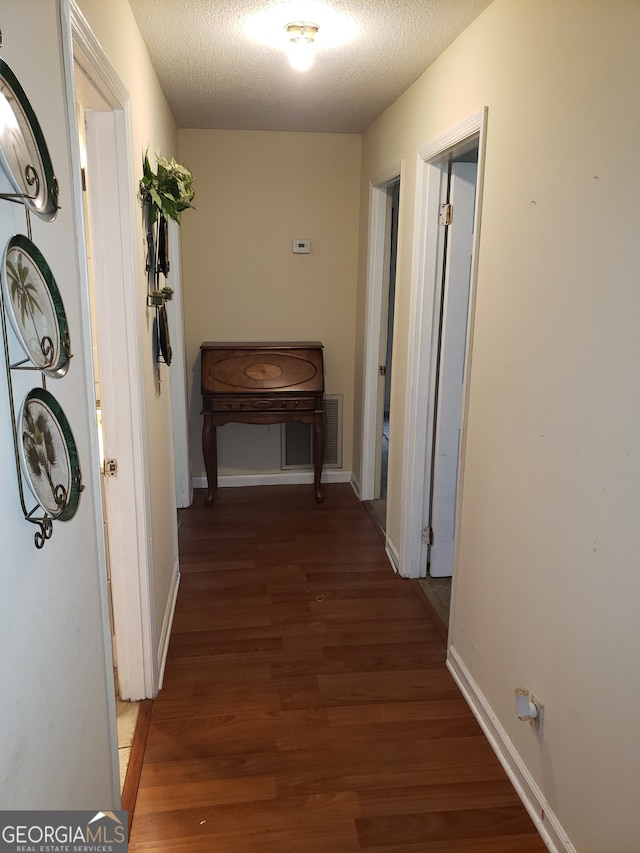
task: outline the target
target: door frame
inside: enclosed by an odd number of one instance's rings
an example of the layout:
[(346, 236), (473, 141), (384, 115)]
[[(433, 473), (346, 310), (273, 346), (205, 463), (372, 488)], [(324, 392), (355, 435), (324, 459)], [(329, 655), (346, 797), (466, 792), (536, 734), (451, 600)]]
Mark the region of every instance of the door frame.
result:
[(140, 325), (140, 299), (136, 273), (138, 257), (135, 199), (130, 187), (136, 186), (132, 157), (132, 125), (130, 97), (74, 0), (69, 2), (75, 72), (85, 73), (111, 110), (95, 114), (95, 121), (88, 123), (87, 148), (93, 147), (96, 168), (89, 176), (96, 190), (91, 203), (92, 233), (101, 235), (101, 240), (92, 239), (97, 284), (108, 281), (109, 285), (98, 309), (98, 342), (101, 363), (112, 366), (101, 375), (101, 395), (106, 402), (103, 412), (107, 455), (118, 459), (118, 476), (106, 478), (104, 493), (111, 559), (111, 581), (118, 676), (121, 698), (133, 700), (153, 697), (157, 693), (159, 676), (157, 663), (151, 540), (150, 494), (146, 432), (147, 415), (140, 342), (144, 339)]
[(478, 256), (488, 109), (485, 107), (417, 151), (416, 214), (409, 318), (408, 351), (411, 355), (407, 368), (406, 400), (404, 426), (404, 449), (398, 572), (406, 578), (425, 577), (428, 544), (426, 524), (430, 486), (430, 447), (431, 431), (428, 427), (433, 407), (436, 380), (433, 341), (436, 319), (436, 304), (444, 261), (439, 238), (439, 211), (443, 185), (448, 169), (448, 158), (452, 150), (478, 139), (478, 170), (470, 283), (467, 352), (463, 385), (463, 404), (456, 504), (456, 545), (454, 553), (454, 575), (458, 557), (460, 511), (468, 410), (469, 375), (472, 353)]
[(371, 182), (369, 188), (369, 214), (365, 328), (363, 403), (363, 417), (361, 459), (360, 500), (365, 501), (376, 499), (376, 468), (381, 438), (379, 419), (379, 367), (381, 363), (381, 326), (383, 314), (383, 301), (385, 277), (389, 274), (386, 268), (389, 200), (388, 186), (399, 179), (402, 193), (402, 176), (404, 169), (404, 160), (381, 171)]

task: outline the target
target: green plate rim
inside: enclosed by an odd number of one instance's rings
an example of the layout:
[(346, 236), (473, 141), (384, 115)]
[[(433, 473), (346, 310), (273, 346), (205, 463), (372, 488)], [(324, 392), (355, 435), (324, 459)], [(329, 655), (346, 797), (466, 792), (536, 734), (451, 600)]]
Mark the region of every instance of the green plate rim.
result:
[[(52, 221), (56, 217), (58, 209), (58, 186), (45, 138), (35, 113), (30, 102), (16, 76), (7, 63), (0, 57), (0, 75), (12, 90), (25, 113), (34, 141), (40, 155), (44, 172), (44, 183), (46, 190), (45, 202), (42, 208), (38, 208), (30, 199), (25, 197), (20, 200), (39, 217), (46, 221)], [(0, 164), (16, 192), (22, 194), (24, 189), (18, 182), (0, 146)]]

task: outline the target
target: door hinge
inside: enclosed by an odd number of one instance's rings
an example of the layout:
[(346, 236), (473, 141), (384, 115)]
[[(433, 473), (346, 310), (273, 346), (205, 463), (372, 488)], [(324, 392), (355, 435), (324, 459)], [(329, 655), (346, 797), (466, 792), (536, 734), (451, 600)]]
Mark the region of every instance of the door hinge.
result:
[(429, 546), (433, 546), (434, 542), (434, 533), (433, 528), (429, 525), (423, 529), (422, 539), (424, 544), (428, 544)]
[(440, 225), (447, 226), (451, 224), (452, 220), (453, 208), (451, 203), (441, 204), (440, 208), (439, 221)]
[(116, 459), (104, 459), (104, 465), (103, 472), (105, 477), (112, 477), (117, 475), (118, 468), (118, 464)]
[(386, 376), (386, 365), (380, 365), (379, 368), (379, 375), (382, 376)]

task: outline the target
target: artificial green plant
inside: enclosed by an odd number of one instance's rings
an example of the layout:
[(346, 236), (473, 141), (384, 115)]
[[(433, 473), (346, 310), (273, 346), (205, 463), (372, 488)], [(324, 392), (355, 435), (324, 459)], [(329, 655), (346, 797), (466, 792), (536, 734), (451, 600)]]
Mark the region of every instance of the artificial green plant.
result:
[(144, 204), (149, 206), (150, 223), (154, 223), (158, 218), (160, 214), (175, 221), (180, 224), (182, 210), (193, 207), (192, 202), (194, 194), (192, 173), (187, 167), (176, 162), (173, 158), (169, 160), (163, 157), (157, 156), (157, 173), (152, 172), (147, 149), (144, 156), (143, 167), (143, 174), (139, 186), (140, 196)]

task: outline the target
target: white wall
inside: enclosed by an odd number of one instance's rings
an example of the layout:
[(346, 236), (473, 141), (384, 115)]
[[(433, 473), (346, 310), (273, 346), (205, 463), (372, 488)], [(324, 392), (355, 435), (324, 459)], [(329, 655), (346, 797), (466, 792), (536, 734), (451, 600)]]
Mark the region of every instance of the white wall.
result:
[[(184, 215), (182, 230), (187, 365), (189, 371), (192, 469), (194, 476), (205, 476), (201, 448), (200, 344), (205, 341), (321, 341), (325, 348), (325, 393), (344, 395), (343, 468), (349, 472), (352, 458), (353, 366), (355, 317), (360, 156), (360, 135), (350, 134), (187, 130), (180, 130), (180, 156), (196, 175), (196, 211)], [(280, 471), (280, 426), (230, 425), (218, 429), (219, 473), (239, 474)], [(292, 254), (293, 239), (310, 239), (311, 254)]]
[[(66, 377), (47, 380), (47, 389), (56, 397), (70, 424), (78, 451), (84, 486), (76, 515), (68, 522), (54, 522), (52, 538), (38, 551), (33, 544), (35, 526), (25, 521), (21, 510), (11, 434), (11, 422), (4, 354), (0, 358), (0, 546), (0, 809), (115, 808), (119, 803), (113, 686), (105, 595), (106, 575), (102, 548), (99, 485), (86, 288), (80, 270), (81, 253), (76, 213), (79, 192), (77, 176), (72, 186), (67, 109), (63, 85), (59, 16), (55, 0), (40, 0), (27, 6), (1, 0), (0, 11), (3, 39), (2, 58), (11, 66), (27, 94), (44, 133), (60, 188), (60, 211), (52, 223), (31, 216), (33, 238), (52, 270), (65, 306), (74, 357)], [(0, 200), (0, 244), (3, 250), (10, 235), (27, 232), (24, 207)], [(30, 389), (41, 385), (40, 373), (13, 371), (16, 410)], [(18, 361), (22, 353), (9, 330), (11, 361)], [(0, 192), (11, 191), (7, 181), (0, 176)], [(35, 502), (26, 491), (27, 507), (31, 511)], [(38, 44), (37, 51), (25, 51), (25, 44)]]
[[(487, 150), (458, 561), (451, 640), (455, 650), (579, 853), (637, 851), (640, 827), (636, 798), (640, 748), (640, 682), (636, 662), (640, 631), (637, 609), (640, 591), (636, 542), (640, 504), (640, 338), (636, 329), (640, 308), (637, 238), (640, 177), (629, 157), (639, 136), (640, 6), (635, 0), (497, 0), (364, 135), (358, 340), (363, 336), (368, 181), (390, 164), (405, 160), (400, 234), (393, 416), (401, 423), (404, 411), (407, 353), (417, 150), (488, 104)], [(546, 707), (542, 739), (514, 717), (513, 689), (521, 684), (535, 690)], [(387, 532), (398, 537), (403, 448), (397, 442), (392, 451)]]

